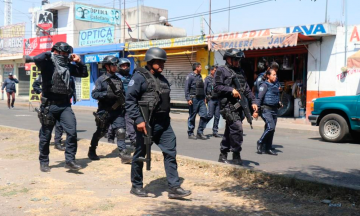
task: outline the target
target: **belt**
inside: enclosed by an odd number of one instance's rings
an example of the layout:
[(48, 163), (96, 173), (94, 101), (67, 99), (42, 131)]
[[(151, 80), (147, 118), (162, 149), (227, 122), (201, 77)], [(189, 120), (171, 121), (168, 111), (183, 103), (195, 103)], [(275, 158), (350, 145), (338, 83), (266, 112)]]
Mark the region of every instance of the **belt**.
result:
[(71, 101), (59, 100), (50, 100), (46, 103), (49, 105), (58, 105), (69, 104), (70, 102)]
[(262, 109), (266, 109), (275, 110), (275, 112), (278, 108), (275, 106), (262, 105), (261, 107)]

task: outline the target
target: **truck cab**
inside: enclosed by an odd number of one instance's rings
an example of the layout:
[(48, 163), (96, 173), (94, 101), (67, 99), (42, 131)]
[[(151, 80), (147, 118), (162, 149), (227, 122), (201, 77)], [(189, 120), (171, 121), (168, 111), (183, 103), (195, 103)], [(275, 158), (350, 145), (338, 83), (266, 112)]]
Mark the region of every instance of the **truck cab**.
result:
[(319, 132), (323, 140), (330, 142), (342, 142), (351, 136), (356, 141), (360, 141), (360, 94), (355, 96), (339, 96), (319, 98), (313, 100), (311, 105), (312, 113), (308, 118), (313, 126), (319, 126)]

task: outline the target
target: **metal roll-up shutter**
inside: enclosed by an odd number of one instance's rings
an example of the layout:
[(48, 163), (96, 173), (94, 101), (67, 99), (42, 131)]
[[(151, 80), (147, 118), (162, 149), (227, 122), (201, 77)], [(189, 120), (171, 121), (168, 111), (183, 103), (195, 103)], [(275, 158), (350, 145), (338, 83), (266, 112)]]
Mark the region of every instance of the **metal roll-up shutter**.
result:
[(170, 93), (172, 103), (177, 102), (186, 102), (184, 89), (185, 83), (186, 78), (189, 73), (192, 72), (192, 63), (196, 62), (196, 53), (191, 54), (187, 55), (179, 55), (167, 56), (167, 60), (165, 64), (165, 68), (163, 74), (169, 82), (171, 86), (171, 95)]

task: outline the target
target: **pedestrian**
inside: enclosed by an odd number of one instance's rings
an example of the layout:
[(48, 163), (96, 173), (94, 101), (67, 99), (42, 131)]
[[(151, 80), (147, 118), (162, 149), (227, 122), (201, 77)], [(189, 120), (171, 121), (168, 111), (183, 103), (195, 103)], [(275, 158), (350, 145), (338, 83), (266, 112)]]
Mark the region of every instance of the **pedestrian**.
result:
[[(259, 96), (257, 102), (258, 107), (261, 107), (260, 112), (261, 117), (265, 123), (265, 127), (264, 132), (260, 138), (257, 142), (257, 153), (262, 155), (264, 147), (266, 154), (277, 155), (276, 151), (272, 150), (272, 145), (276, 126), (277, 120), (277, 116), (278, 108), (282, 106), (279, 100), (279, 82), (277, 82), (277, 78), (275, 69), (271, 69), (266, 72), (263, 78), (264, 82), (261, 85), (259, 89)], [(256, 118), (258, 117), (258, 113), (254, 111), (253, 117)]]
[[(125, 115), (125, 106), (124, 108), (125, 99), (123, 83), (119, 77), (114, 74), (118, 71), (119, 58), (112, 56), (106, 56), (102, 62), (103, 67), (107, 72), (98, 78), (95, 83), (95, 87), (92, 93), (92, 97), (98, 101), (98, 108), (96, 114), (94, 112), (97, 129), (92, 138), (88, 153), (89, 160), (101, 160), (96, 153), (96, 149), (99, 141), (108, 131), (109, 125), (115, 131), (120, 158), (122, 163), (127, 164), (131, 162), (131, 156), (126, 147), (125, 138), (126, 134)], [(110, 83), (112, 83), (116, 89), (112, 89)]]
[[(54, 145), (55, 149), (57, 149), (61, 151), (65, 151), (65, 149), (66, 145), (62, 145), (62, 136), (64, 132), (64, 130), (59, 121), (56, 121), (55, 130)], [(36, 94), (40, 94), (40, 98), (41, 97), (42, 91), (42, 77), (40, 73), (32, 85), (32, 87)], [(73, 104), (76, 104), (76, 94), (75, 81), (74, 77), (70, 77), (70, 85), (73, 90), (74, 88), (74, 90), (70, 96), (73, 100)]]
[(220, 102), (218, 96), (214, 91), (214, 76), (217, 69), (217, 67), (213, 65), (210, 69), (210, 73), (205, 79), (205, 85), (204, 83), (205, 88), (204, 90), (206, 94), (206, 102), (208, 106), (207, 120), (207, 124), (214, 116), (213, 129), (212, 127), (213, 133), (213, 137), (221, 138), (222, 136), (218, 134), (218, 128), (220, 117)]
[(76, 163), (75, 158), (77, 150), (77, 142), (76, 119), (73, 111), (71, 108), (70, 98), (74, 90), (70, 84), (70, 77), (87, 77), (88, 75), (87, 68), (78, 55), (73, 54), (73, 48), (68, 44), (64, 42), (58, 42), (52, 47), (51, 52), (44, 52), (34, 57), (33, 59), (37, 67), (41, 69), (42, 83), (41, 111), (42, 125), (40, 132), (40, 137), (39, 146), (40, 154), (39, 158), (40, 162), (40, 170), (43, 172), (50, 172), (49, 161), (49, 146), (51, 138), (51, 134), (56, 121), (59, 121), (67, 135), (65, 155), (65, 168), (73, 170), (78, 170), (82, 167)]
[(143, 162), (138, 159), (146, 156), (146, 147), (144, 144), (144, 134), (147, 135), (145, 120), (139, 108), (140, 104), (148, 104), (148, 110), (150, 114), (150, 122), (148, 122), (152, 129), (152, 141), (156, 143), (161, 150), (164, 158), (164, 164), (169, 190), (168, 197), (171, 199), (179, 199), (190, 195), (191, 191), (182, 189), (180, 186), (181, 184), (177, 169), (176, 152), (176, 137), (170, 122), (170, 85), (166, 78), (161, 74), (164, 68), (164, 64), (167, 59), (166, 52), (160, 48), (155, 47), (148, 49), (145, 55), (145, 60), (148, 64), (143, 68), (138, 68), (133, 71), (135, 71), (129, 84), (126, 96), (126, 109), (130, 118), (134, 120), (137, 129), (136, 134), (136, 146), (131, 167), (131, 177), (132, 187), (130, 193), (140, 197), (147, 197), (148, 195), (143, 186)]
[[(122, 81), (124, 88), (125, 93), (126, 93), (128, 86), (129, 83), (132, 77), (130, 73), (131, 62), (126, 58), (120, 58), (118, 63), (119, 73), (115, 73)], [(128, 113), (125, 113), (126, 129), (126, 135), (130, 140), (132, 146), (135, 146), (136, 140), (136, 134), (134, 126), (134, 123), (132, 119), (128, 117)], [(109, 143), (114, 143), (114, 140), (115, 134), (110, 124), (107, 137)]]
[[(7, 97), (7, 101), (8, 109), (14, 109), (15, 98), (16, 90), (16, 83), (19, 83), (18, 79), (11, 73), (9, 73), (9, 75), (7, 79), (4, 82), (2, 86), (2, 93), (4, 93), (4, 89), (6, 88)], [(11, 100), (11, 104), (10, 102)]]
[[(243, 135), (243, 129), (241, 119), (242, 107), (240, 104), (239, 99), (246, 99), (241, 96), (246, 97), (251, 104), (254, 111), (257, 111), (257, 106), (255, 103), (255, 98), (241, 71), (240, 64), (240, 60), (244, 57), (244, 53), (236, 49), (231, 48), (225, 51), (223, 58), (226, 62), (224, 66), (219, 66), (215, 74), (215, 91), (221, 99), (221, 110), (220, 112), (226, 121), (225, 132), (220, 145), (220, 149), (219, 162), (226, 163), (231, 163), (239, 165), (242, 165), (240, 153), (242, 149)], [(233, 161), (231, 162), (226, 159), (229, 151), (233, 152)]]
[[(203, 133), (206, 126), (207, 120), (207, 110), (205, 102), (205, 98), (204, 83), (201, 74), (201, 63), (195, 62), (192, 66), (193, 71), (187, 77), (185, 83), (185, 98), (187, 101), (189, 106), (188, 129), (187, 133), (189, 139), (199, 139), (206, 140), (207, 138)], [(196, 114), (200, 114), (200, 120), (196, 137), (194, 134)]]

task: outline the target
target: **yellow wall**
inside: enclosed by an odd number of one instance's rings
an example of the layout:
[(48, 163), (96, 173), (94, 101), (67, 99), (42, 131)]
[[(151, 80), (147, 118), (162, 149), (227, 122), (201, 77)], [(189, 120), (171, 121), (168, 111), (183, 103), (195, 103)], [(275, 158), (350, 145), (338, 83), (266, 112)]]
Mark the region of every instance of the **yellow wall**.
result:
[[(198, 51), (197, 50), (196, 57), (196, 61), (200, 63), (201, 63), (202, 69), (201, 74), (203, 78), (204, 79), (209, 73), (208, 69), (206, 69), (206, 67), (208, 64), (208, 55), (209, 51), (207, 49), (203, 48)], [(209, 66), (211, 67), (214, 63), (214, 52), (210, 52), (210, 62)]]

